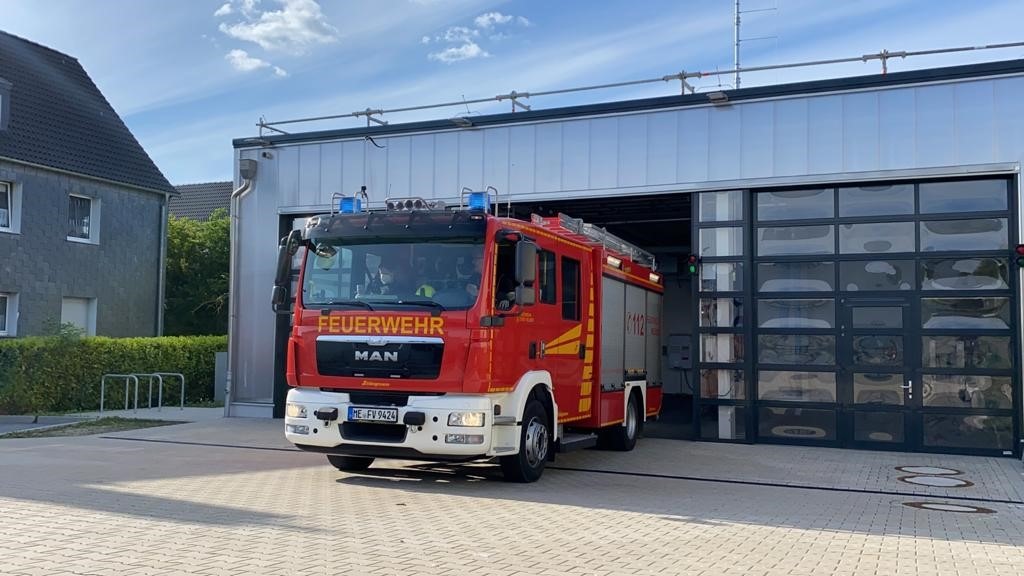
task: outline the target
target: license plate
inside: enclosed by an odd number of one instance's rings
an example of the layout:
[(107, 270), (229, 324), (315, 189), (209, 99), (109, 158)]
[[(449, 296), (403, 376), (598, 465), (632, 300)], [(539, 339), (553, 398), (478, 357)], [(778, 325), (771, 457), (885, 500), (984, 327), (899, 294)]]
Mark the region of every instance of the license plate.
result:
[(398, 410), (393, 408), (348, 407), (348, 421), (354, 421), (373, 422), (394, 423), (398, 423)]

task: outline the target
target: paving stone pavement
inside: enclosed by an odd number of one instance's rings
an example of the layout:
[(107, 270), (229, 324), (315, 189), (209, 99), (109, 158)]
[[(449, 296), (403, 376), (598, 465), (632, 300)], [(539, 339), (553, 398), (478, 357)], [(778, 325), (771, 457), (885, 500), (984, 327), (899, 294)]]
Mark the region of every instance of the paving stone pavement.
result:
[[(385, 461), (361, 476), (341, 473), (326, 465), (322, 456), (293, 451), (280, 435), (281, 421), (231, 419), (125, 432), (105, 437), (0, 440), (0, 575), (326, 575), (330, 574), (529, 575), (725, 575), (910, 574), (1003, 575), (1024, 573), (1024, 503), (1024, 471), (1019, 460), (876, 453), (791, 447), (718, 445), (646, 439), (630, 454), (587, 451), (563, 455), (536, 485), (505, 484), (492, 465), (443, 466)], [(922, 487), (901, 483), (893, 466), (927, 464), (957, 468), (975, 486), (959, 489)], [(903, 504), (913, 499), (983, 506), (995, 513), (971, 514), (914, 509)], [(661, 476), (633, 476), (637, 470)]]

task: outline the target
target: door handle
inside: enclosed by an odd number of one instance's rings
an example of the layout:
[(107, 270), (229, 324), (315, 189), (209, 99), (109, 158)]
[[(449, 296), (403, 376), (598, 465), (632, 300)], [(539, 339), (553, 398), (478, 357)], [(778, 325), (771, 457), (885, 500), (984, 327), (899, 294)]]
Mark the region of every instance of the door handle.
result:
[(908, 380), (906, 384), (900, 386), (905, 390), (906, 390), (908, 395), (908, 400), (913, 398), (913, 380)]

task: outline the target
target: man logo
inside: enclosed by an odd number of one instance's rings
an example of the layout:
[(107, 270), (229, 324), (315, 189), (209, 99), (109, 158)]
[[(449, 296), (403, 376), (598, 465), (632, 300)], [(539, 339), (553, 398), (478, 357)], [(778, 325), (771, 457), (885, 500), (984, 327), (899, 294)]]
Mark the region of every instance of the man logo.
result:
[(378, 351), (355, 351), (355, 360), (360, 361), (373, 361), (398, 362), (398, 351), (386, 351), (382, 352)]

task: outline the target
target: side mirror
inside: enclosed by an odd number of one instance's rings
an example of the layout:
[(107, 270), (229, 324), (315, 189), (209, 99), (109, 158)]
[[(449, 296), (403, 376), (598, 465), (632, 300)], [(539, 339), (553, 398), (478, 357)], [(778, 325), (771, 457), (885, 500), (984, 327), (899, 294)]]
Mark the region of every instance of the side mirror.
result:
[(522, 240), (516, 244), (515, 253), (515, 279), (517, 285), (515, 289), (515, 303), (520, 306), (533, 306), (536, 301), (536, 291), (535, 286), (537, 270), (538, 248), (533, 242)]
[(274, 285), (272, 292), (272, 308), (275, 313), (280, 314), (290, 313), (289, 305), (289, 291), (285, 286), (279, 285)]
[(532, 287), (536, 280), (538, 252), (537, 246), (533, 242), (522, 240), (516, 244), (515, 253), (515, 280), (518, 285)]
[(279, 249), (276, 274), (275, 277), (275, 286), (283, 286), (288, 283), (292, 256), (296, 254), (302, 242), (302, 232), (299, 230), (293, 230), (287, 236), (283, 237), (279, 245)]

